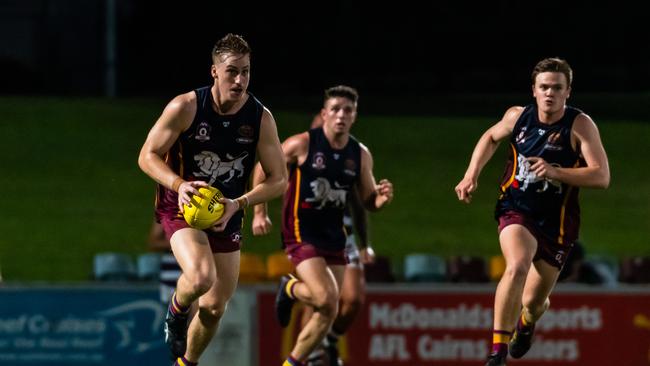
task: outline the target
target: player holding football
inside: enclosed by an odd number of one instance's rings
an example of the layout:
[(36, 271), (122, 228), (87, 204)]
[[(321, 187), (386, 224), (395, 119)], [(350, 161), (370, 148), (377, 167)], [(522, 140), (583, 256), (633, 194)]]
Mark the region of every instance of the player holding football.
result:
[[(343, 227), (343, 215), (346, 203), (352, 193), (357, 194), (366, 210), (377, 211), (393, 200), (393, 187), (391, 182), (385, 179), (376, 182), (373, 173), (373, 160), (369, 150), (350, 135), (350, 130), (356, 119), (358, 94), (355, 89), (345, 86), (336, 86), (326, 90), (321, 116), (324, 122), (322, 127), (289, 137), (282, 145), (284, 155), (290, 167), (289, 189), (285, 193), (282, 222), (282, 236), (285, 252), (296, 267), (297, 278), (286, 276), (282, 278), (276, 299), (276, 312), (281, 325), (286, 326), (290, 319), (292, 306), (296, 300), (313, 307), (313, 314), (298, 336), (296, 344), (283, 366), (300, 366), (325, 337), (337, 314), (339, 297), (346, 261), (345, 254), (346, 234)], [(258, 205), (255, 209), (255, 222), (269, 222), (265, 205)], [(261, 182), (266, 174), (257, 168), (253, 180), (254, 184)]]
[(464, 177), (454, 189), (459, 200), (469, 203), (476, 188), (481, 170), (492, 156), (500, 142), (509, 137), (511, 155), (507, 165), (495, 214), (498, 223), (500, 246), (506, 261), (506, 269), (497, 287), (495, 298), (493, 344), (486, 366), (505, 366), (508, 350), (513, 358), (521, 358), (531, 346), (535, 324), (550, 305), (549, 296), (557, 280), (561, 268), (578, 236), (579, 220), (578, 187), (607, 188), (610, 181), (608, 161), (598, 130), (592, 119), (581, 111), (565, 104), (571, 92), (572, 71), (566, 60), (548, 57), (537, 64), (532, 72), (532, 90), (536, 103), (525, 107), (516, 106), (508, 109), (501, 120), (485, 132), (476, 145)]
[[(250, 47), (241, 36), (229, 34), (217, 41), (213, 49), (211, 73), (214, 84), (175, 97), (166, 107), (150, 131), (141, 150), (138, 161), (141, 169), (159, 184), (156, 205), (156, 215), (161, 224), (183, 271), (171, 300), (165, 324), (166, 341), (176, 361), (175, 365), (192, 366), (197, 364), (200, 356), (215, 333), (228, 301), (234, 293), (238, 278), (241, 239), (242, 209), (249, 205), (264, 202), (283, 193), (286, 187), (287, 173), (274, 119), (269, 111), (247, 90), (250, 77)], [(200, 230), (189, 227), (182, 217), (183, 206), (189, 204), (192, 195), (199, 195), (198, 188), (210, 186), (216, 187), (227, 197), (220, 201), (225, 206), (223, 215), (209, 230)], [(249, 176), (254, 166), (256, 155), (265, 174), (265, 180), (249, 191), (245, 192)], [(190, 320), (187, 315), (191, 304), (198, 300), (199, 311)]]

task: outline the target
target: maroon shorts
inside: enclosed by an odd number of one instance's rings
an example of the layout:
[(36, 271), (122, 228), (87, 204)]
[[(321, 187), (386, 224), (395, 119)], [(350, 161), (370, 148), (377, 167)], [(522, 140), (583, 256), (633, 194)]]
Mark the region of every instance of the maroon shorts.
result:
[(498, 230), (499, 234), (506, 226), (513, 224), (518, 224), (527, 228), (530, 233), (534, 236), (537, 241), (537, 249), (533, 261), (541, 259), (547, 263), (561, 270), (573, 246), (573, 243), (567, 244), (560, 244), (543, 235), (526, 215), (515, 211), (507, 211), (498, 218)]
[[(208, 237), (210, 248), (213, 253), (227, 253), (240, 250), (242, 237), (241, 233), (239, 230), (229, 234), (227, 233), (218, 233), (209, 229), (204, 231)], [(160, 222), (163, 228), (167, 240), (170, 240), (172, 235), (178, 230), (190, 227), (182, 217), (178, 218), (161, 218)]]
[(333, 251), (325, 250), (308, 243), (303, 242), (301, 243), (284, 243), (285, 248), (284, 249), (291, 262), (297, 267), (299, 263), (310, 258), (319, 257), (323, 257), (328, 265), (346, 265), (347, 263), (344, 249)]

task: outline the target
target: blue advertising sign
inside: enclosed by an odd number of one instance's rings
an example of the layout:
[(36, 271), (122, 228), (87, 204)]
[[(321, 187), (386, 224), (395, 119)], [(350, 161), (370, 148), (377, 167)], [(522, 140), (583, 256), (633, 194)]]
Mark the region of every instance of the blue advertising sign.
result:
[(102, 365), (149, 365), (170, 363), (167, 349), (164, 344), (163, 329), (166, 306), (158, 301), (159, 296), (157, 287), (133, 287), (129, 285), (122, 288), (108, 287), (42, 287), (0, 288), (0, 364), (49, 366)]

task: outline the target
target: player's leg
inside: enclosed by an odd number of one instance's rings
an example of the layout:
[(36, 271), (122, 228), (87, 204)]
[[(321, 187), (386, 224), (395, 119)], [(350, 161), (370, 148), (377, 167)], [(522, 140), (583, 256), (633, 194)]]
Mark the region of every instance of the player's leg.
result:
[(210, 342), (218, 328), (219, 322), (225, 311), (228, 302), (233, 295), (237, 285), (239, 271), (240, 257), (240, 251), (225, 253), (215, 253), (213, 256), (216, 269), (216, 279), (210, 289), (198, 299), (198, 312), (193, 318), (189, 326), (187, 350), (185, 356), (186, 360), (193, 362), (197, 362), (200, 356)]
[(517, 224), (510, 224), (502, 229), (499, 236), (502, 252), (506, 262), (506, 269), (497, 287), (495, 296), (494, 313), (493, 344), (488, 365), (497, 365), (504, 364), (508, 351), (508, 343), (520, 309), (523, 290), (529, 270), (537, 248), (537, 240), (524, 225)]
[(332, 327), (334, 333), (340, 335), (344, 334), (350, 327), (358, 314), (365, 301), (365, 289), (366, 285), (365, 281), (363, 265), (360, 260), (359, 256), (359, 252), (353, 241), (351, 244), (346, 244), (346, 255), (348, 259), (348, 264), (346, 265), (341, 290), (339, 306), (339, 312)]
[(343, 362), (339, 359), (338, 344), (338, 339), (347, 332), (357, 316), (365, 300), (365, 280), (363, 266), (358, 262), (348, 264), (345, 268), (339, 304), (339, 312), (327, 336), (326, 349), (328, 353), (330, 362), (330, 366), (337, 366)]
[(515, 358), (519, 358), (525, 355), (532, 345), (535, 324), (541, 317), (550, 305), (549, 295), (554, 287), (559, 275), (559, 269), (543, 260), (536, 260), (528, 275), (523, 293), (522, 302), (523, 307), (516, 326), (510, 346), (510, 355)]
[(174, 358), (184, 356), (186, 349), (187, 325), (191, 304), (211, 288), (216, 278), (216, 273), (208, 238), (204, 232), (187, 228), (176, 231), (171, 237), (170, 242), (175, 256), (182, 270), (174, 293), (171, 298), (165, 325), (165, 340), (169, 347)]
[(303, 362), (311, 352), (315, 349), (325, 336), (334, 320), (338, 310), (339, 286), (343, 277), (344, 266), (333, 266), (329, 268), (322, 257), (313, 257), (300, 262), (296, 268), (299, 280), (293, 284), (291, 290), (294, 298), (313, 308), (312, 316), (301, 331), (287, 363), (296, 361)]

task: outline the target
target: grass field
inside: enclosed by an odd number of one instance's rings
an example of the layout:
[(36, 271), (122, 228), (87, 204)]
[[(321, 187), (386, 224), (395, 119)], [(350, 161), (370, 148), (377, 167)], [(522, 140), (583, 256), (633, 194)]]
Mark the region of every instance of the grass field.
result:
[[(0, 102), (3, 118), (0, 122), (1, 153), (0, 198), (0, 267), (5, 280), (76, 281), (90, 279), (93, 253), (105, 251), (145, 252), (147, 233), (152, 216), (154, 183), (136, 167), (137, 154), (148, 130), (164, 106), (164, 102), (139, 100), (117, 101), (91, 99), (36, 99), (2, 98)], [(353, 131), (374, 153), (376, 178), (388, 177), (395, 183), (395, 201), (386, 210), (371, 216), (371, 237), (377, 252), (391, 256), (397, 264), (407, 252), (433, 252), (444, 256), (460, 254), (492, 255), (499, 252), (492, 213), (505, 153), (502, 148), (485, 169), (474, 202), (469, 206), (458, 203), (452, 189), (463, 174), (473, 146), (484, 129), (494, 122), (494, 116), (470, 118), (361, 116)], [(647, 160), (650, 155), (650, 122), (602, 120), (596, 118), (609, 156), (612, 175), (611, 187), (607, 191), (585, 190), (581, 191), (583, 214), (582, 237), (588, 252), (618, 256), (650, 253), (650, 171)], [(274, 111), (281, 139), (305, 129), (311, 119), (307, 114)], [(280, 249), (278, 228), (269, 237), (257, 238), (247, 235), (243, 250), (264, 254)], [(279, 199), (271, 204), (272, 220), (279, 223)]]

